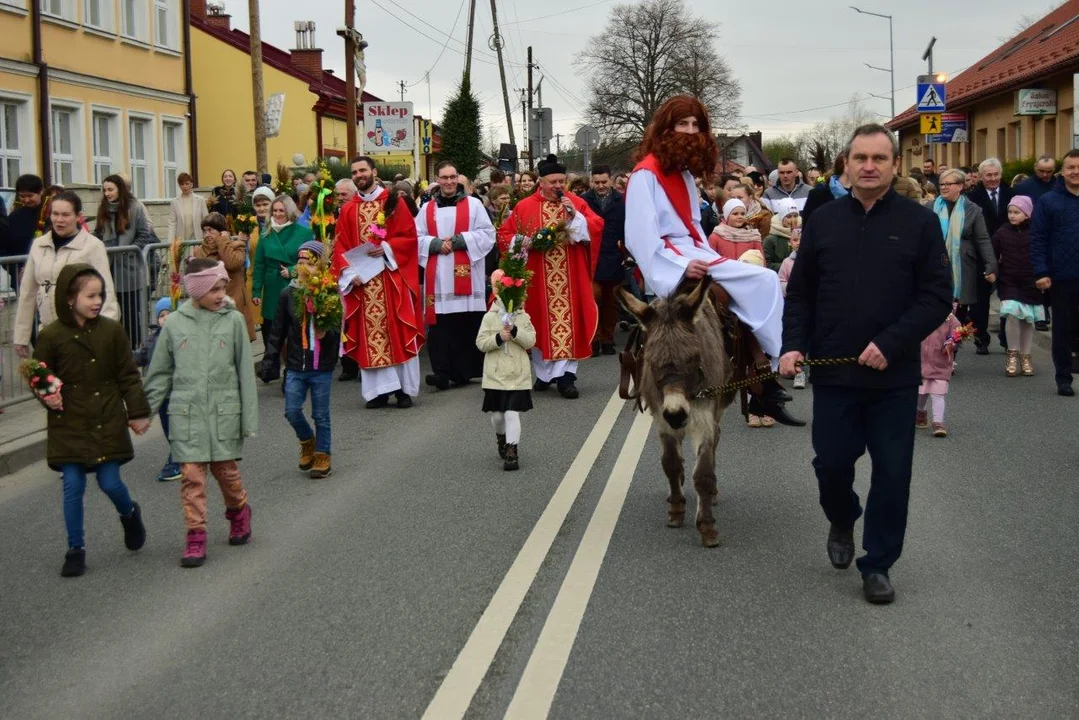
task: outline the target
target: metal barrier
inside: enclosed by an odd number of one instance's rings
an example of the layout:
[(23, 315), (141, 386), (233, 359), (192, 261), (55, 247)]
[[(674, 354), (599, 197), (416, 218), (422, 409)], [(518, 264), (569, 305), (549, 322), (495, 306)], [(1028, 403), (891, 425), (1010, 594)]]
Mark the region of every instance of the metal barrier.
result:
[[(133, 351), (143, 344), (156, 320), (153, 314), (153, 306), (159, 298), (169, 295), (171, 284), (168, 253), (172, 243), (154, 243), (141, 248), (134, 246), (112, 247), (106, 248), (114, 286), (115, 298), (119, 305), (120, 319), (128, 335)], [(0, 408), (33, 398), (28, 387), (16, 370), (20, 359), (15, 350), (14, 329), (27, 255), (0, 257)], [(184, 242), (183, 260), (189, 256), (192, 248), (202, 243), (198, 241)], [(35, 312), (33, 338), (36, 338), (37, 317)], [(28, 300), (36, 304), (36, 296)]]

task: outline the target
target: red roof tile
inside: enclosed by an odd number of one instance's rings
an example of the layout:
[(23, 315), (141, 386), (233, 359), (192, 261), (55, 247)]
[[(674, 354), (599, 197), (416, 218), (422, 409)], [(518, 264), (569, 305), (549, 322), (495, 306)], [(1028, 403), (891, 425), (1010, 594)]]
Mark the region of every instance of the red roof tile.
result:
[[(1029, 81), (1079, 66), (1079, 0), (1069, 0), (946, 83), (946, 98), (949, 111), (967, 106), (986, 97), (1016, 88)], [(915, 107), (911, 106), (887, 124), (890, 129), (900, 129), (913, 123), (919, 118)]]

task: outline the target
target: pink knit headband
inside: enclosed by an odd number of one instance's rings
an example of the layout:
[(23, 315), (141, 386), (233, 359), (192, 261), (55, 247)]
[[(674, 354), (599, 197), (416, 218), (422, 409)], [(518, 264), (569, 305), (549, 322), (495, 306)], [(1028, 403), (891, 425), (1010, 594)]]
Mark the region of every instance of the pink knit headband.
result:
[(197, 300), (211, 291), (216, 283), (221, 280), (228, 281), (228, 275), (223, 262), (218, 262), (215, 266), (201, 271), (184, 275), (183, 280), (184, 286), (189, 296)]

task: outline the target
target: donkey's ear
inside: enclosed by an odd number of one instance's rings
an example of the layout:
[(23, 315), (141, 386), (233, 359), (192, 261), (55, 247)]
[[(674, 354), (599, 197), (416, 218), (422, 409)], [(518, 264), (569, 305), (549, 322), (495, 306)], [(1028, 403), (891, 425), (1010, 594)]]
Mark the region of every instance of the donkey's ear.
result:
[(690, 322), (694, 320), (700, 309), (709, 296), (712, 283), (711, 276), (707, 274), (698, 281), (696, 286), (687, 294), (682, 296), (680, 300), (679, 313), (681, 317)]
[(616, 296), (624, 308), (638, 319), (643, 326), (648, 326), (655, 316), (655, 310), (648, 304), (638, 298), (621, 287), (616, 290)]

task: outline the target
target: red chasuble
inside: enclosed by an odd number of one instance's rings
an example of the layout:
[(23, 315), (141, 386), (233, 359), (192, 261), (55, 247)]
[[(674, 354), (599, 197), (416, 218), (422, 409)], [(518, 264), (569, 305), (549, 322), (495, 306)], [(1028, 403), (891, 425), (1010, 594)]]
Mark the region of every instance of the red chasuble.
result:
[[(598, 313), (592, 289), (592, 280), (598, 256), (604, 221), (591, 210), (585, 201), (573, 194), (565, 193), (586, 221), (591, 243), (564, 244), (546, 253), (530, 253), (526, 267), (533, 273), (524, 307), (531, 318), (537, 334), (536, 346), (547, 361), (586, 359), (591, 357), (591, 344), (598, 325)], [(546, 201), (538, 192), (519, 201), (510, 215), (498, 230), (498, 246), (505, 253), (517, 234), (531, 235), (545, 225), (565, 219), (565, 212), (560, 201)]]
[(370, 233), (378, 215), (383, 209), (389, 192), (384, 190), (374, 201), (364, 201), (358, 195), (342, 209), (338, 220), (333, 251), (332, 269), (337, 278), (348, 264), (343, 254), (366, 242), (386, 243), (391, 247), (398, 270), (387, 268), (365, 285), (354, 284), (349, 292), (343, 296), (344, 316), (342, 340), (343, 354), (352, 358), (364, 369), (379, 369), (403, 363), (417, 355), (424, 341), (419, 290), (418, 239), (414, 221), (405, 203), (400, 201), (386, 220), (387, 237), (384, 241)]

